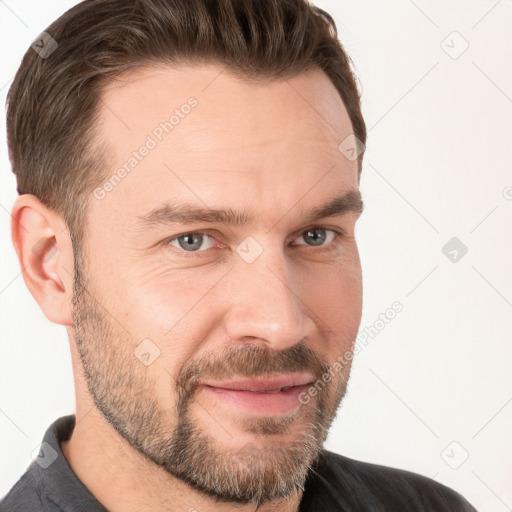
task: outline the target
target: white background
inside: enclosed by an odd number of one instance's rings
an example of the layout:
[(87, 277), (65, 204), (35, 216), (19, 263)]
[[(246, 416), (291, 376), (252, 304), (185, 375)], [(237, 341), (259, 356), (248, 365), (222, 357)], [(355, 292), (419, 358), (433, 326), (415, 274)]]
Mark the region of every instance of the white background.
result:
[[(511, 349), (512, 277), (512, 177), (510, 167), (512, 149), (511, 0), (450, 1), (370, 1), (318, 0), (315, 4), (329, 11), (338, 24), (339, 36), (353, 60), (363, 88), (363, 107), (369, 133), (361, 186), (366, 206), (357, 231), (363, 267), (364, 307), (361, 330), (370, 326), (397, 300), (405, 308), (356, 356), (349, 391), (332, 428), (326, 447), (353, 458), (411, 470), (455, 488), (482, 512), (504, 512), (512, 508), (512, 400)], [(0, 497), (5, 494), (25, 470), (48, 425), (58, 417), (75, 411), (71, 362), (65, 328), (49, 323), (25, 286), (10, 239), (10, 210), (16, 197), (15, 182), (8, 163), (4, 121), (0, 133), (0, 304), (1, 308), (0, 387)], [(2, 104), (26, 48), (49, 24), (77, 1), (0, 1), (1, 33), (0, 99)], [(451, 262), (441, 249), (453, 236), (459, 238), (469, 250), (458, 262)]]

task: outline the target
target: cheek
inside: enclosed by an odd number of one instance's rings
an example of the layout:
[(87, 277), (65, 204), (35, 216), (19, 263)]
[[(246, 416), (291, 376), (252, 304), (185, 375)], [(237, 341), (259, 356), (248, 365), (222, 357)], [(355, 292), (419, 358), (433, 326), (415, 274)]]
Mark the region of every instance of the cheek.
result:
[(219, 278), (211, 281), (209, 277), (205, 280), (205, 273), (201, 276), (192, 276), (192, 272), (174, 273), (160, 271), (151, 274), (123, 276), (122, 300), (119, 307), (124, 308), (119, 313), (119, 317), (130, 333), (135, 345), (139, 345), (143, 340), (148, 339), (158, 347), (159, 355), (151, 372), (161, 373), (165, 370), (163, 377), (168, 378), (169, 374), (174, 375), (198, 350), (213, 328), (215, 315), (208, 309), (213, 307), (208, 296), (208, 292)]
[[(208, 331), (222, 313), (219, 298), (226, 283), (221, 281), (226, 271), (225, 266), (210, 265), (185, 271), (159, 270), (141, 275), (125, 274), (122, 294), (125, 309), (122, 315), (127, 324), (140, 334), (150, 338), (150, 334), (167, 342), (176, 338), (179, 332), (179, 339), (186, 337), (200, 339), (199, 335)], [(305, 304), (304, 315), (316, 316), (337, 333), (342, 325), (349, 333), (358, 329), (361, 315), (362, 287), (361, 270), (357, 251), (349, 251), (341, 258), (328, 263), (315, 262), (308, 264), (290, 265), (289, 272), (290, 284), (298, 297), (297, 302)]]
[(316, 315), (333, 331), (338, 334), (345, 333), (342, 337), (356, 337), (362, 313), (362, 279), (360, 263), (357, 256), (327, 265), (319, 265), (303, 270), (299, 279), (300, 285), (300, 297), (311, 310)]
[(173, 338), (175, 331), (179, 332), (183, 329), (184, 321), (192, 317), (199, 321), (198, 307), (204, 297), (219, 279), (214, 272), (198, 272), (170, 269), (162, 265), (144, 273), (127, 272), (121, 278), (123, 317), (127, 323), (138, 331), (146, 329), (159, 338)]

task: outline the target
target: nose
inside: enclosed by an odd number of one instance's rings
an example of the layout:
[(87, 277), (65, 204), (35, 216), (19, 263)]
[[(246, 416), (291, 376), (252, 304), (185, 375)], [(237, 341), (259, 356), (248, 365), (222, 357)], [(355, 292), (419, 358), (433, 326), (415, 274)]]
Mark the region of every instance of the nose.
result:
[(242, 260), (237, 261), (236, 268), (230, 273), (229, 294), (229, 309), (225, 318), (225, 325), (230, 339), (237, 341), (256, 340), (272, 349), (281, 350), (296, 344), (306, 337), (312, 336), (315, 329), (314, 315), (307, 305), (303, 302), (304, 298), (300, 296), (297, 276), (293, 276), (293, 270), (283, 253), (277, 250), (272, 252), (266, 250), (254, 262), (248, 263)]

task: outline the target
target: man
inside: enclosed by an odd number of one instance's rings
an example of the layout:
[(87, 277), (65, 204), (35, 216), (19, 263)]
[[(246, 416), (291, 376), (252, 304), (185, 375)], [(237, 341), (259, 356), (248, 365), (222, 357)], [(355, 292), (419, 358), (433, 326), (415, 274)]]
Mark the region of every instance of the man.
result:
[(0, 504), (1, 511), (296, 511), (474, 511), (461, 495), (420, 475), (351, 460), (322, 448), (346, 388), (362, 310), (361, 270), (354, 230), (362, 208), (359, 183), (366, 132), (354, 78), (331, 17), (302, 0), (88, 0), (77, 5), (52, 24), (26, 54), (8, 95), (8, 135), (10, 155), (20, 194), (13, 208), (12, 236), (26, 284), (50, 321), (67, 326), (75, 378), (76, 414), (57, 419), (46, 432), (39, 455)]

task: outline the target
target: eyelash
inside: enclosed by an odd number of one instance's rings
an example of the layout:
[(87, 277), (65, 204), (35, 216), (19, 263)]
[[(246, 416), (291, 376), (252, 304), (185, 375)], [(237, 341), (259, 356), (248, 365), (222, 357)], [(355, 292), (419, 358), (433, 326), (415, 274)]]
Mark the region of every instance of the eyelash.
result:
[[(198, 251), (186, 251), (170, 245), (170, 243), (186, 235), (199, 235), (208, 236), (215, 240), (215, 237), (212, 231), (201, 231), (192, 231), (179, 234), (165, 240), (159, 244), (172, 251), (173, 252), (177, 251), (180, 256), (185, 254), (185, 258), (201, 257), (205, 253), (214, 248)], [(323, 250), (327, 251), (332, 250), (339, 240), (345, 236), (345, 232), (340, 229), (336, 229), (319, 226), (313, 226), (303, 230), (299, 236), (301, 236), (306, 232), (310, 230), (320, 229), (324, 229), (325, 231), (334, 233), (334, 238), (329, 244), (318, 246), (305, 246), (312, 249)], [(225, 245), (218, 242), (217, 243), (221, 245)], [(302, 246), (306, 244), (298, 244)]]

